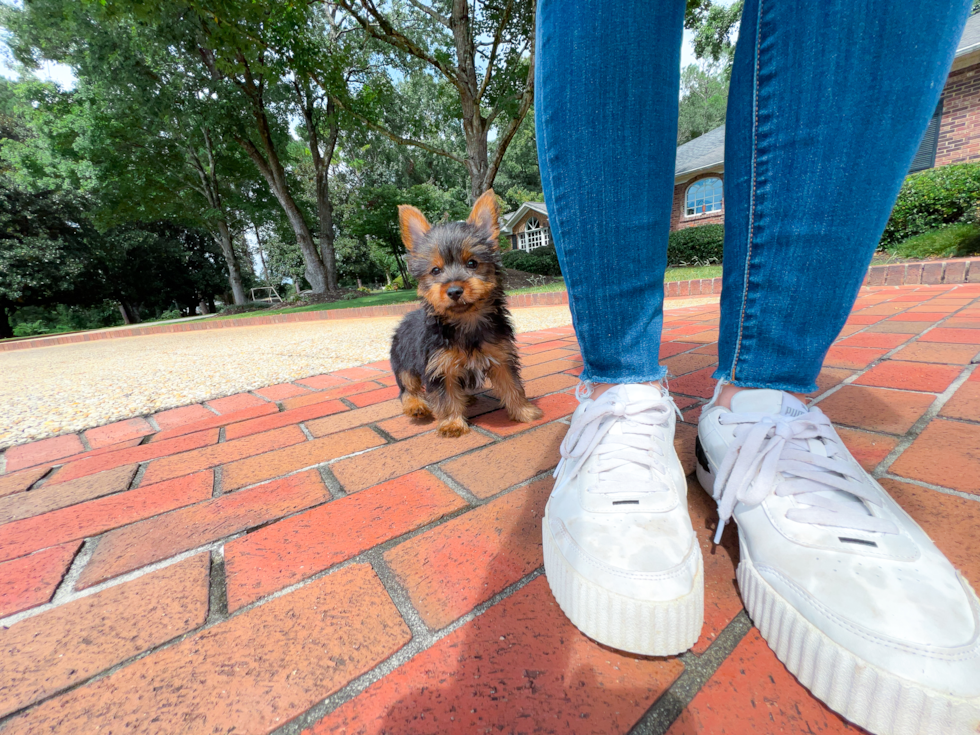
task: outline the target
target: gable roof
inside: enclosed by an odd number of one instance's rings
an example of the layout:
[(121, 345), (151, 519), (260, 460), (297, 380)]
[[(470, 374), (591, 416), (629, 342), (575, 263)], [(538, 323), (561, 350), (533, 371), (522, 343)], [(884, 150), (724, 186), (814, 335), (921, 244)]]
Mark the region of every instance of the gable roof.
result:
[(713, 130), (678, 147), (676, 152), (675, 167), (675, 178), (685, 174), (723, 164), (724, 158), (725, 124)]
[(548, 214), (546, 205), (542, 202), (529, 201), (524, 203), (512, 214), (505, 215), (505, 223), (501, 230), (502, 234), (512, 234), (512, 228), (527, 212), (532, 211), (539, 213), (547, 217)]
[(973, 15), (968, 19), (955, 54), (956, 58), (962, 56), (980, 48), (980, 13)]

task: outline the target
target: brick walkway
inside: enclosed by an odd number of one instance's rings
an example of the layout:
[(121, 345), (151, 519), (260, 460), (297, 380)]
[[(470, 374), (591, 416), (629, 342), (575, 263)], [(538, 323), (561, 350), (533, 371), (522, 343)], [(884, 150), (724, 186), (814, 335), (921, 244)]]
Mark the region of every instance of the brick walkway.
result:
[[(738, 554), (734, 523), (717, 549), (708, 542), (717, 516), (692, 476), (691, 510), (705, 556), (707, 598), (704, 634), (691, 652), (670, 660), (633, 657), (596, 645), (577, 632), (556, 607), (541, 572), (540, 521), (581, 361), (570, 327), (521, 335), (528, 393), (546, 412), (538, 426), (513, 425), (489, 398), (473, 405), (474, 432), (448, 440), (400, 415), (387, 363), (372, 364), (8, 449), (0, 469), (0, 733), (329, 733), (834, 733), (854, 730), (808, 695), (780, 665), (743, 613), (733, 576)], [(855, 455), (922, 525), (977, 588), (980, 583), (980, 375), (980, 285), (866, 289), (826, 364), (815, 399), (834, 420)], [(694, 421), (710, 392), (719, 311), (712, 305), (669, 312), (662, 351), (685, 422), (678, 425), (677, 447), (688, 470), (693, 470)]]

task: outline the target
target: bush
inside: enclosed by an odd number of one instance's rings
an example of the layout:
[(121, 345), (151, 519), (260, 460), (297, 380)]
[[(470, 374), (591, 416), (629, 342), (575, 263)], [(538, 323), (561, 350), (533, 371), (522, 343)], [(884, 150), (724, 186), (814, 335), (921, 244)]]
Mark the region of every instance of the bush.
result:
[(504, 267), (529, 273), (547, 276), (562, 276), (556, 250), (553, 246), (546, 246), (529, 251), (513, 250), (503, 253), (501, 257)]
[(34, 322), (25, 322), (17, 324), (13, 328), (13, 333), (14, 337), (25, 337), (41, 335), (49, 333), (49, 329), (45, 325), (42, 319)]
[(950, 224), (975, 220), (980, 196), (980, 164), (958, 164), (925, 170), (909, 175), (904, 182), (881, 239), (880, 246), (887, 249), (913, 237)]
[(910, 238), (898, 244), (890, 252), (903, 258), (912, 258), (916, 259), (938, 257), (942, 258), (955, 257), (963, 257), (980, 253), (980, 225), (972, 223), (963, 223), (933, 230)]
[(720, 224), (708, 224), (679, 230), (669, 233), (667, 258), (669, 267), (684, 266), (700, 266), (723, 262), (724, 227)]
[(339, 298), (342, 300), (353, 300), (361, 297), (359, 292), (354, 291), (352, 292), (345, 293)]

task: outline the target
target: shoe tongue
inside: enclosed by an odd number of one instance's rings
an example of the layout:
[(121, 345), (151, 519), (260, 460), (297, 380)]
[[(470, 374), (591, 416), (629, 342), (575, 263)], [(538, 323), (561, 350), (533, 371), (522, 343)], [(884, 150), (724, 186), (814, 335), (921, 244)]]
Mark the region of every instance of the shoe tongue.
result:
[(731, 399), (731, 409), (733, 413), (744, 414), (781, 414), (793, 418), (808, 413), (808, 410), (802, 402), (794, 396), (781, 390), (767, 389), (751, 389), (737, 392)]

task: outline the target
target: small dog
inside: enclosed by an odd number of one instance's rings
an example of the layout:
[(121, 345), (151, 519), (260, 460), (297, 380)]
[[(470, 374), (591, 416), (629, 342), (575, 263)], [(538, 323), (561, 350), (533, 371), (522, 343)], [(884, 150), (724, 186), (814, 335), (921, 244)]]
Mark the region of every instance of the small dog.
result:
[(527, 400), (519, 372), (519, 360), (501, 278), (503, 270), (499, 250), (499, 215), (494, 193), (490, 189), (477, 200), (467, 220), (431, 226), (419, 209), (406, 205), (398, 206), (402, 239), (408, 251), (408, 269), (418, 282), (418, 294), (423, 298), (422, 307), (406, 315), (396, 330), (391, 347), (391, 364), (400, 392), (404, 414), (414, 417), (436, 416), (440, 435), (456, 437), (470, 431), (464, 415), (469, 398), (467, 391), (477, 390), (488, 377), (512, 420), (527, 423), (542, 417), (542, 411)]

